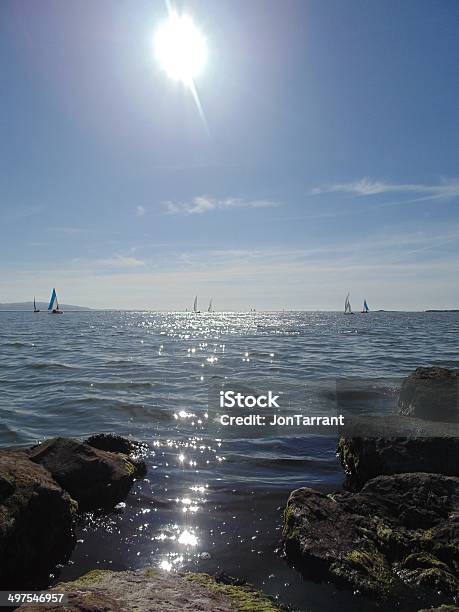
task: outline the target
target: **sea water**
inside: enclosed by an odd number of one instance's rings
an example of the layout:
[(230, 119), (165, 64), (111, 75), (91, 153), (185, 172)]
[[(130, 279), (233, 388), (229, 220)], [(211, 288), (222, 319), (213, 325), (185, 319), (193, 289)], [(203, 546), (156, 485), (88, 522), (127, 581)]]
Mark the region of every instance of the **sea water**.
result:
[(371, 604), (328, 585), (305, 581), (279, 554), (283, 508), (291, 491), (304, 485), (326, 491), (340, 488), (344, 475), (335, 454), (337, 438), (332, 431), (328, 437), (293, 428), (252, 432), (227, 429), (223, 432), (212, 425), (209, 388), (230, 381), (266, 391), (283, 387), (306, 389), (303, 413), (319, 413), (337, 401), (333, 392), (344, 380), (342, 401), (385, 414), (395, 410), (400, 379), (418, 366), (459, 367), (459, 313), (411, 313), (377, 312), (345, 316), (341, 313), (276, 312), (268, 313), (178, 313), (83, 311), (54, 316), (29, 312), (0, 312), (0, 445), (29, 445), (56, 435), (83, 437), (96, 432), (114, 432), (146, 442), (148, 470), (145, 480), (135, 483), (130, 496), (108, 516), (91, 513), (82, 517), (77, 528), (78, 542), (70, 562), (49, 578), (67, 580), (94, 568), (133, 569), (152, 564), (172, 572), (182, 570), (218, 572), (244, 578), (296, 609), (333, 610), (346, 610), (368, 609)]

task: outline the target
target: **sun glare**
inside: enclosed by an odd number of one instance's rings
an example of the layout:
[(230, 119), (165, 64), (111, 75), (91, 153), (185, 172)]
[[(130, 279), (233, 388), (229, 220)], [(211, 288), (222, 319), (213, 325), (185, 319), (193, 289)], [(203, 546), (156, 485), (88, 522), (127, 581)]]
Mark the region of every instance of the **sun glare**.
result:
[(205, 66), (207, 53), (205, 39), (190, 17), (186, 15), (181, 15), (172, 11), (167, 19), (158, 29), (155, 35), (154, 42), (156, 59), (161, 67), (171, 79), (179, 81), (191, 87), (194, 78), (200, 74)]

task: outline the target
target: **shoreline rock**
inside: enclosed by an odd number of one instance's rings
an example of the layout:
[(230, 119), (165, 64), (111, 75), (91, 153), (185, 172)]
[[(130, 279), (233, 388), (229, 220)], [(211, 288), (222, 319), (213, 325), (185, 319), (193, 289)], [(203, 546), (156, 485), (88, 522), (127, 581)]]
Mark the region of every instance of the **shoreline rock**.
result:
[(457, 388), (459, 376), (454, 370), (435, 368), (419, 368), (402, 382), (399, 401), (399, 414), (394, 414), (386, 426), (387, 417), (372, 416), (355, 420), (346, 436), (339, 440), (337, 452), (346, 475), (344, 490), (326, 495), (313, 489), (301, 488), (291, 493), (284, 514), (283, 538), (286, 557), (306, 578), (322, 581), (332, 580), (338, 585), (375, 598), (394, 602), (408, 602), (433, 609), (437, 605), (455, 605), (459, 597), (459, 453)]
[(432, 603), (452, 603), (459, 595), (459, 478), (422, 473), (377, 477), (367, 482), (359, 493), (340, 492), (328, 495), (308, 488), (297, 489), (290, 495), (284, 515), (283, 535), (287, 557), (304, 576), (317, 580), (333, 580), (336, 584), (379, 599), (416, 600)]
[[(47, 592), (65, 593), (68, 597), (68, 604), (58, 608), (63, 612), (107, 612), (129, 612), (134, 609), (143, 612), (169, 612), (173, 610), (190, 610), (204, 612), (256, 612), (277, 612), (281, 610), (270, 598), (250, 585), (228, 584), (203, 573), (168, 573), (152, 567), (143, 570), (127, 571), (95, 570), (72, 582), (58, 584)], [(51, 606), (37, 606), (29, 604), (18, 608), (26, 612), (46, 612), (57, 609)]]
[(358, 491), (371, 479), (381, 475), (390, 475), (406, 473), (424, 472), (454, 476), (459, 476), (459, 438), (383, 438), (354, 437), (350, 438), (340, 438), (337, 448), (337, 453), (345, 473), (345, 480), (342, 486), (347, 490)]
[[(69, 557), (75, 544), (74, 527), (77, 512), (98, 509), (112, 509), (116, 503), (126, 497), (135, 479), (144, 475), (146, 466), (141, 456), (103, 450), (80, 441), (68, 438), (54, 438), (28, 449), (8, 448), (0, 449), (0, 588), (42, 588), (47, 585), (50, 571), (59, 563), (65, 562)], [(111, 444), (129, 451), (139, 450), (140, 446), (121, 437), (104, 434), (103, 441), (105, 445)], [(94, 436), (96, 443), (100, 438)]]
[[(398, 414), (383, 418), (375, 417), (365, 420), (361, 433), (354, 430), (352, 434), (346, 434), (339, 440), (337, 452), (346, 475), (344, 487), (350, 490), (358, 490), (370, 479), (380, 475), (419, 472), (437, 473), (452, 476), (459, 476), (459, 411), (458, 394), (459, 376), (458, 372), (446, 368), (432, 367), (420, 367), (402, 381), (398, 403)], [(377, 424), (377, 429), (372, 429), (372, 424)], [(384, 420), (389, 421), (388, 426), (384, 425)], [(391, 425), (395, 427), (391, 434)]]
[(126, 497), (135, 478), (143, 475), (143, 471), (124, 453), (101, 450), (83, 442), (67, 438), (58, 437), (48, 440), (33, 448), (27, 453), (30, 460), (41, 465), (49, 471), (53, 477), (77, 502), (81, 511), (111, 507)]
[(410, 416), (428, 420), (457, 423), (459, 422), (459, 404), (458, 400), (459, 372), (447, 368), (437, 367), (419, 367), (410, 375), (403, 380), (400, 391), (398, 406), (400, 415)]
[(55, 481), (46, 469), (30, 461), (26, 453), (19, 451), (0, 451), (0, 585), (6, 588), (23, 588), (27, 585), (35, 585), (48, 578), (49, 569), (68, 558), (75, 544), (73, 524), (77, 510), (77, 503)]

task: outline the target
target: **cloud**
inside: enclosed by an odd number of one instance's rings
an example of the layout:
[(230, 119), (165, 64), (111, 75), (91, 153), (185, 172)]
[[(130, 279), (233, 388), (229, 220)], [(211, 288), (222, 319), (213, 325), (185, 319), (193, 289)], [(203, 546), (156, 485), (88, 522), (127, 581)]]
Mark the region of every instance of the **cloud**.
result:
[(240, 198), (230, 198), (219, 199), (206, 196), (196, 196), (191, 201), (183, 202), (179, 202), (167, 201), (163, 203), (166, 214), (175, 215), (181, 214), (185, 215), (200, 214), (216, 210), (225, 210), (239, 208), (244, 209), (269, 208), (278, 207), (281, 203), (269, 200), (247, 200)]
[[(59, 259), (44, 267), (41, 261), (27, 261), (12, 267), (0, 261), (0, 290), (15, 297), (13, 301), (24, 301), (38, 287), (47, 287), (51, 277), (64, 302), (98, 307), (164, 310), (190, 308), (195, 294), (203, 302), (213, 297), (218, 309), (224, 310), (258, 308), (280, 309), (284, 307), (302, 309), (342, 309), (345, 295), (350, 289), (353, 306), (366, 296), (371, 307), (389, 309), (457, 308), (459, 301), (459, 285), (454, 282), (459, 272), (459, 223), (448, 220), (435, 223), (421, 231), (409, 231), (410, 224), (396, 234), (388, 230), (354, 240), (331, 241), (327, 244), (313, 243), (308, 248), (276, 245), (263, 248), (229, 249), (203, 249), (187, 251), (164, 251), (160, 247), (144, 262), (135, 259), (129, 251), (114, 254), (111, 258), (94, 262), (89, 256), (72, 262)], [(120, 292), (120, 285), (129, 289)]]
[(134, 257), (118, 255), (108, 258), (100, 259), (96, 262), (99, 266), (113, 268), (134, 268), (144, 266), (145, 262)]
[(142, 217), (144, 216), (146, 211), (144, 207), (140, 205), (136, 207), (135, 213), (137, 217)]
[(389, 193), (413, 193), (427, 196), (428, 199), (432, 198), (450, 198), (459, 196), (459, 179), (446, 180), (437, 185), (413, 184), (398, 184), (372, 180), (367, 178), (363, 178), (357, 181), (343, 183), (339, 183), (315, 188), (311, 191), (312, 196), (327, 193), (348, 193), (360, 196), (368, 196)]

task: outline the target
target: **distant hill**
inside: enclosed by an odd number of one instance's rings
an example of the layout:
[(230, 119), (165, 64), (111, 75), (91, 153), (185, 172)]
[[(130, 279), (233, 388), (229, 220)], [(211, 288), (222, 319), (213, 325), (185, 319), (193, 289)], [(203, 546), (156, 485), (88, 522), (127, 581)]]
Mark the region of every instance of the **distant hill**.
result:
[(424, 312), (452, 312), (454, 313), (459, 312), (459, 309), (429, 309)]
[[(0, 311), (33, 311), (33, 302), (28, 302), (6, 303), (0, 303)], [(59, 304), (60, 308), (64, 311), (83, 311), (92, 310), (89, 308), (75, 305), (65, 304)], [(36, 305), (38, 309), (45, 311), (48, 307), (48, 302), (37, 302)]]

